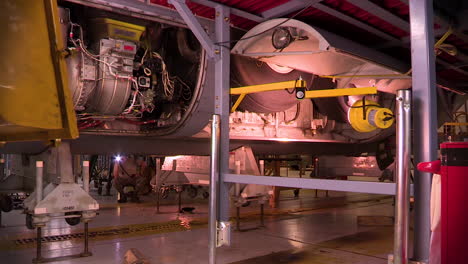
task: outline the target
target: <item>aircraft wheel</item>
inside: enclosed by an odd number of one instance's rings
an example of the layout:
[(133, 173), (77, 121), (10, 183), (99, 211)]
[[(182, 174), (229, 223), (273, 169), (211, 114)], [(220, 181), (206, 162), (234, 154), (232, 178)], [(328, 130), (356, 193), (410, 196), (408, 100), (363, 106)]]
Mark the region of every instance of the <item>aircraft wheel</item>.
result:
[(13, 210), (13, 202), (9, 195), (3, 195), (1, 196), (0, 197), (0, 210), (4, 212), (11, 212), (9, 211)]
[[(65, 220), (70, 226), (74, 226), (79, 224), (81, 219), (81, 217), (74, 217), (70, 218), (65, 218)], [(77, 212), (69, 212), (65, 213), (65, 215), (74, 215), (79, 213)]]
[(34, 228), (32, 215), (30, 214), (26, 214), (26, 227), (31, 230), (35, 229)]
[(189, 186), (187, 189), (188, 196), (191, 198), (195, 198), (198, 194), (198, 190), (197, 188), (193, 186)]

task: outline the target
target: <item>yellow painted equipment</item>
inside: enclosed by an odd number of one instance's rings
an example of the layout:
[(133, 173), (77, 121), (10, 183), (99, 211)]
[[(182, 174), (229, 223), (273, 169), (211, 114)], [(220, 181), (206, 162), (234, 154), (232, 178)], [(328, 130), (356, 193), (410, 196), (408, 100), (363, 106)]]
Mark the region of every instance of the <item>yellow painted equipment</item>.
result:
[(2, 53), (2, 62), (0, 66), (0, 141), (39, 140), (44, 140), (64, 138), (76, 138), (78, 134), (75, 116), (67, 84), (67, 76), (65, 63), (63, 59), (66, 54), (61, 36), (57, 4), (57, 0), (40, 0), (36, 1), (24, 0), (5, 0), (0, 2), (0, 7), (4, 15), (0, 16), (0, 33), (3, 37), (0, 43), (0, 49)]
[(139, 42), (141, 35), (145, 31), (145, 27), (129, 23), (119, 21), (107, 18), (98, 18), (93, 20), (93, 25), (91, 33), (95, 39), (108, 38), (123, 39), (135, 42)]
[(358, 100), (353, 104), (349, 110), (348, 115), (349, 122), (354, 129), (359, 132), (372, 132), (378, 128), (383, 129), (389, 128), (394, 122), (394, 117), (393, 112), (389, 109), (381, 107), (377, 102), (366, 100), (364, 105), (364, 100)]
[(377, 94), (377, 88), (375, 87), (361, 87), (359, 88), (346, 88), (334, 89), (318, 90), (306, 91), (305, 94), (305, 98), (310, 98), (308, 99), (315, 98), (336, 97), (342, 96), (363, 95), (373, 94)]
[[(299, 79), (299, 80), (256, 85), (233, 88), (230, 89), (230, 95), (240, 95), (237, 99), (232, 108), (231, 107), (231, 112), (235, 111), (247, 94), (254, 93), (270, 91), (288, 89), (305, 89), (307, 86), (306, 81)], [(329, 89), (319, 90), (305, 91), (305, 96), (300, 99), (306, 98), (310, 99), (315, 98), (334, 97), (358, 95), (377, 94), (377, 87), (360, 87), (358, 88), (351, 88)]]
[(233, 88), (230, 89), (230, 95), (240, 95), (231, 109), (231, 112), (234, 112), (247, 94), (261, 92), (280, 90), (287, 89), (306, 88), (306, 81), (301, 79), (292, 81), (263, 84)]

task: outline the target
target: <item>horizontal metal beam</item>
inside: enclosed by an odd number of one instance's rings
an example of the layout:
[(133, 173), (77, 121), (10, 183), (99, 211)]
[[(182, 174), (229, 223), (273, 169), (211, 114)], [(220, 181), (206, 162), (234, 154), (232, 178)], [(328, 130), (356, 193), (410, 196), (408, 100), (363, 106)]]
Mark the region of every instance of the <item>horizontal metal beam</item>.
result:
[(314, 189), (338, 191), (351, 192), (365, 193), (378, 194), (395, 195), (396, 189), (395, 183), (371, 182), (360, 181), (338, 180), (319, 179), (301, 178), (293, 178), (273, 176), (240, 175), (236, 174), (227, 174), (223, 177), (225, 182), (234, 183), (254, 184), (285, 187), (293, 188)]
[(393, 42), (396, 45), (401, 45), (401, 41), (397, 38), (390, 35), (378, 29), (368, 25), (358, 20), (338, 11), (334, 9), (319, 3), (316, 3), (311, 6), (321, 11), (340, 19), (348, 23), (367, 31), (386, 40)]
[(313, 2), (317, 3), (323, 1), (321, 0), (309, 0), (311, 1), (303, 0), (291, 0), (287, 2), (275, 7), (265, 11), (261, 13), (262, 17), (268, 19), (281, 17), (292, 13), (301, 9), (309, 5)]
[(326, 51), (287, 51), (285, 52), (263, 52), (243, 53), (238, 53), (241, 55), (251, 57), (263, 57), (278, 56), (282, 56), (301, 55), (308, 55), (322, 53)]
[(311, 99), (314, 98), (336, 97), (344, 96), (363, 95), (373, 94), (377, 94), (377, 88), (375, 87), (361, 87), (357, 88), (342, 88), (334, 89), (314, 90), (306, 91), (305, 94), (305, 98)]
[(436, 58), (436, 62), (441, 65), (445, 67), (446, 69), (450, 69), (459, 72), (461, 74), (468, 76), (468, 72), (450, 63), (446, 62), (443, 60), (439, 58)]
[(227, 6), (223, 5), (219, 3), (207, 0), (191, 0), (191, 2), (203, 5), (209, 7), (214, 8), (217, 6), (222, 6), (227, 8), (230, 9), (230, 13), (237, 16), (248, 19), (249, 20), (260, 23), (266, 20), (265, 18), (245, 11)]
[(375, 16), (380, 18), (396, 27), (401, 29), (407, 32), (409, 32), (410, 27), (409, 22), (408, 22), (386, 10), (375, 4), (367, 0), (347, 0), (347, 1), (365, 11)]
[[(176, 10), (156, 4), (134, 0), (63, 0), (65, 1), (105, 10), (134, 17), (175, 25), (184, 27), (185, 24), (182, 18)], [(197, 20), (201, 23), (203, 27), (211, 28), (214, 26), (214, 22), (207, 18), (197, 17)]]
[(290, 81), (271, 83), (247, 86), (232, 88), (230, 90), (230, 94), (233, 95), (247, 94), (254, 93), (270, 91), (299, 88), (305, 88), (306, 86), (306, 81), (301, 79), (297, 80)]

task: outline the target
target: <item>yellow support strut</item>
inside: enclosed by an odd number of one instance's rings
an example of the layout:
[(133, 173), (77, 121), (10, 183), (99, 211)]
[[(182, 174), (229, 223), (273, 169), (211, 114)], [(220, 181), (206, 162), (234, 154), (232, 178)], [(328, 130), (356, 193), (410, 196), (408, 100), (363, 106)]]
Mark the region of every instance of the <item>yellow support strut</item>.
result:
[(264, 84), (247, 86), (235, 88), (230, 88), (230, 95), (240, 95), (236, 101), (231, 109), (231, 112), (234, 112), (240, 104), (247, 94), (261, 92), (280, 90), (287, 89), (306, 88), (306, 81), (300, 79), (298, 80), (281, 82)]
[[(306, 81), (300, 79), (298, 80), (290, 81), (255, 85), (233, 88), (230, 89), (230, 94), (233, 95), (239, 95), (239, 96), (234, 104), (231, 109), (231, 112), (235, 112), (238, 107), (247, 94), (254, 93), (287, 89), (305, 89), (307, 85)], [(307, 91), (305, 91), (305, 98), (311, 99), (312, 98), (337, 97), (342, 96), (363, 95), (370, 94), (377, 94), (377, 87), (360, 87), (358, 88), (350, 88), (330, 89)]]
[(305, 94), (305, 98), (315, 98), (336, 97), (345, 96), (360, 95), (373, 94), (377, 94), (377, 88), (375, 87), (361, 87), (359, 88), (346, 88), (334, 89), (318, 90), (306, 91)]

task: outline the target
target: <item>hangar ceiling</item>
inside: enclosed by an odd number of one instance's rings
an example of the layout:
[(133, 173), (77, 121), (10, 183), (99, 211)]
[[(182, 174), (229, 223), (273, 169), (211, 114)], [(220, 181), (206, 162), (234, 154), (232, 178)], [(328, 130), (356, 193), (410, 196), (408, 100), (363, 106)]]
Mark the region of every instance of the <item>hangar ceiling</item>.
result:
[[(278, 17), (293, 17), (316, 27), (321, 28), (336, 34), (403, 60), (410, 68), (410, 51), (409, 0), (404, 0), (193, 0), (188, 2), (189, 7), (196, 16), (213, 19), (215, 15), (214, 6), (220, 4), (233, 8), (231, 12), (231, 22), (233, 26), (241, 29), (248, 30), (263, 21)], [(444, 1), (436, 0), (434, 4), (434, 29), (436, 40), (440, 38), (452, 27), (453, 32), (444, 42), (444, 47), (437, 49), (437, 78), (438, 84), (462, 94), (468, 92), (468, 20), (465, 15), (468, 11), (468, 3), (461, 0)], [(151, 0), (149, 4), (174, 8), (165, 0)]]

